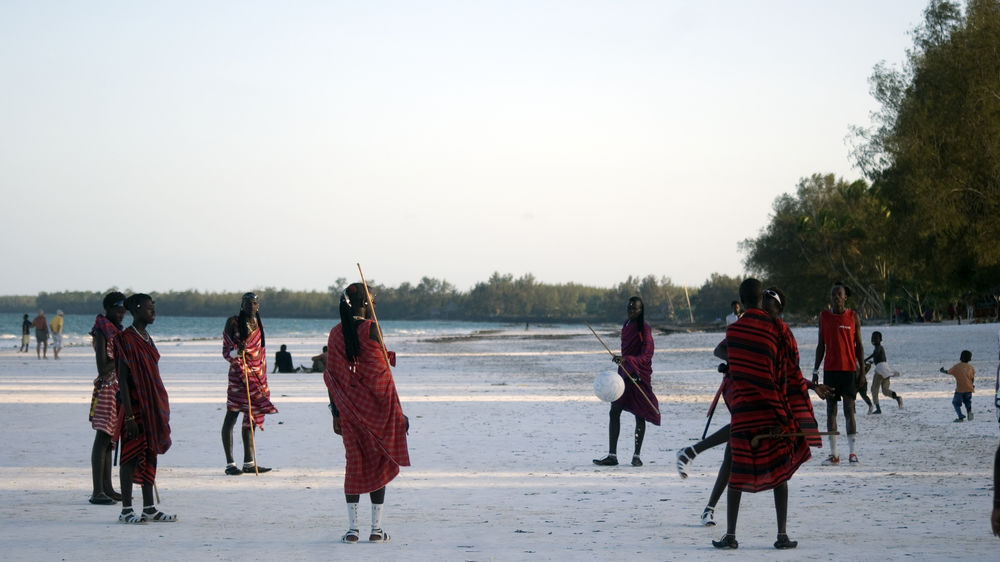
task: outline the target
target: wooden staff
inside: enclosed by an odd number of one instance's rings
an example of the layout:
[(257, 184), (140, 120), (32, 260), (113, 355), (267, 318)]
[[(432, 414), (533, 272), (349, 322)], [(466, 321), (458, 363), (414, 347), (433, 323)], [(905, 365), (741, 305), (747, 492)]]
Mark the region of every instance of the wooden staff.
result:
[(804, 432), (782, 433), (764, 433), (754, 436), (750, 441), (751, 448), (756, 448), (760, 440), (765, 439), (773, 439), (791, 437), (827, 436), (830, 435), (839, 435), (839, 431), (834, 431), (830, 432)]
[[(639, 392), (654, 410), (658, 411), (658, 409), (652, 402), (645, 393), (637, 381), (631, 377), (633, 376), (629, 373), (624, 364), (619, 364), (619, 367), (624, 371), (628, 378), (636, 387)], [(613, 358), (616, 357), (612, 350), (608, 347), (604, 341), (594, 330), (589, 323), (585, 321), (585, 323), (590, 330)]]
[(391, 365), (387, 350), (384, 342), (384, 338), (375, 311), (374, 303), (372, 298), (360, 264), (359, 262), (357, 265), (362, 281), (365, 290), (366, 296), (379, 337), (380, 345), (387, 368), (391, 371)]
[(245, 350), (241, 350), (242, 369), (245, 379), (248, 401), (248, 416), (251, 423), (251, 432), (250, 439), (253, 455), (255, 476), (259, 476), (259, 472), (256, 461), (255, 436), (255, 421), (252, 414), (251, 396), (249, 382), (249, 373), (247, 369), (245, 357)]

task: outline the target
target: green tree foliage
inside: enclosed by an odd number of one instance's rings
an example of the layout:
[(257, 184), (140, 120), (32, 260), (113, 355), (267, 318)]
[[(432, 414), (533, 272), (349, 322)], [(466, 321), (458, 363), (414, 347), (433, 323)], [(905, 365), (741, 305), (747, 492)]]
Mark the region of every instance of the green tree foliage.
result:
[(697, 310), (696, 320), (703, 322), (713, 322), (717, 319), (723, 318), (732, 311), (731, 302), (739, 300), (739, 286), (743, 279), (720, 274), (714, 272), (698, 290), (696, 296), (692, 299), (694, 306)]
[(779, 286), (790, 297), (789, 310), (801, 312), (820, 310), (828, 301), (828, 289), (835, 280), (842, 280), (853, 288), (854, 296), (853, 306), (867, 316), (884, 316), (884, 301), (895, 269), (892, 246), (887, 244), (884, 235), (890, 214), (876, 194), (864, 181), (847, 182), (832, 175), (815, 174), (800, 181), (795, 195), (784, 194), (776, 199), (770, 224), (754, 239), (745, 240), (740, 246), (746, 254), (745, 263), (747, 270), (772, 284)]
[(1000, 221), (996, 221), (1000, 207), (1000, 4), (994, 0), (969, 0), (964, 13), (955, 2), (931, 0), (922, 25), (914, 31), (914, 45), (901, 69), (879, 65), (871, 79), (873, 96), (882, 104), (871, 128), (857, 130), (856, 160), (893, 216), (887, 238), (900, 250), (900, 262), (908, 265), (906, 292), (927, 295), (932, 299), (946, 300), (965, 291), (983, 291), (996, 287), (1000, 272)]
[[(376, 300), (379, 317), (397, 320), (455, 320), (521, 322), (619, 321), (626, 317), (626, 301), (633, 295), (641, 295), (646, 305), (646, 319), (651, 322), (685, 323), (689, 318), (684, 289), (675, 285), (667, 278), (629, 276), (627, 280), (611, 288), (590, 287), (574, 283), (562, 284), (543, 284), (529, 273), (515, 279), (513, 275), (496, 272), (487, 281), (478, 283), (467, 293), (460, 292), (448, 281), (424, 277), (415, 285), (407, 282), (395, 287), (384, 286), (375, 280), (369, 280), (369, 286)], [(262, 316), (273, 317), (314, 318), (337, 318), (340, 295), (348, 281), (339, 278), (327, 291), (298, 291), (270, 288), (257, 289)], [(157, 303), (158, 314), (174, 316), (227, 316), (238, 312), (242, 292), (211, 293), (188, 290), (151, 293)], [(0, 312), (32, 312), (41, 307), (51, 311), (61, 307), (67, 313), (98, 313), (105, 293), (68, 291), (59, 293), (41, 293), (36, 297), (0, 297)], [(692, 302), (697, 301), (697, 291), (692, 291)]]

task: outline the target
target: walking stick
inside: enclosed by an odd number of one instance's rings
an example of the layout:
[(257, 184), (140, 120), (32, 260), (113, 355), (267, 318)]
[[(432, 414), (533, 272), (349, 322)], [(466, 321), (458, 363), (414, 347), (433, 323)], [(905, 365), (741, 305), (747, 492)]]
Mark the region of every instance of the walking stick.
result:
[(249, 384), (249, 374), (246, 366), (245, 355), (245, 350), (241, 350), (242, 369), (246, 385), (248, 400), (248, 416), (251, 423), (251, 432), (250, 439), (253, 455), (255, 476), (259, 476), (259, 473), (256, 461), (255, 436), (255, 421), (252, 415), (251, 394)]
[[(624, 371), (628, 378), (636, 387), (636, 388), (642, 396), (653, 409), (658, 411), (658, 409), (647, 396), (638, 382), (636, 382), (623, 364), (619, 364), (619, 367)], [(614, 359), (615, 355), (600, 336), (594, 330), (589, 323), (585, 321), (585, 323), (590, 330)]]
[(760, 440), (765, 439), (773, 439), (791, 437), (827, 436), (834, 435), (839, 435), (839, 431), (824, 432), (820, 432), (803, 432), (781, 433), (774, 432), (770, 433), (764, 433), (756, 435), (750, 440), (750, 444), (751, 448), (756, 448)]
[(384, 338), (375, 311), (374, 303), (371, 297), (370, 292), (361, 267), (360, 263), (357, 264), (362, 281), (365, 290), (366, 296), (379, 337), (381, 350), (386, 363), (386, 367), (391, 371), (391, 365), (386, 347), (384, 342)]
[(722, 386), (721, 383), (714, 398), (709, 410), (707, 414), (708, 419), (706, 423), (705, 429), (703, 432), (702, 441), (706, 438), (708, 429), (714, 415), (714, 411), (716, 407), (722, 392)]

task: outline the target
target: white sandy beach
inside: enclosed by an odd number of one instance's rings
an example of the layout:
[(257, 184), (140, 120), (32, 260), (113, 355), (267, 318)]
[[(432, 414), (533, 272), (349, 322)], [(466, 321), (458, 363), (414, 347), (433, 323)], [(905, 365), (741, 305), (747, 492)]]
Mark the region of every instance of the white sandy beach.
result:
[[(384, 526), (393, 538), (387, 545), (338, 543), (347, 523), (342, 492), (344, 458), (340, 438), (333, 434), (320, 374), (271, 375), (272, 399), (281, 412), (269, 417), (257, 440), (258, 459), (275, 470), (260, 476), (226, 477), (219, 435), (224, 410), (226, 369), (216, 341), (162, 342), (160, 368), (170, 397), (173, 446), (160, 460), (158, 484), (162, 510), (180, 515), (177, 524), (118, 525), (118, 507), (89, 505), (92, 430), (86, 419), (95, 364), (90, 347), (66, 348), (60, 361), (34, 359), (6, 348), (0, 352), (0, 423), (0, 542), (7, 560), (191, 559), (196, 560), (698, 560), (737, 557), (758, 560), (998, 560), (1000, 539), (991, 536), (992, 461), (1000, 433), (992, 404), (997, 352), (995, 326), (882, 328), (890, 361), (905, 374), (892, 385), (905, 397), (904, 410), (883, 398), (883, 416), (867, 416), (859, 399), (859, 466), (822, 467), (826, 443), (790, 482), (789, 535), (801, 543), (795, 551), (776, 551), (772, 546), (776, 530), (771, 493), (744, 495), (738, 532), (739, 551), (719, 553), (709, 543), (723, 534), (725, 496), (718, 507), (719, 527), (705, 528), (698, 522), (722, 455), (721, 448), (704, 453), (695, 462), (691, 478), (681, 481), (674, 467), (674, 451), (700, 437), (718, 378), (710, 349), (720, 335), (657, 336), (654, 381), (664, 418), (662, 427), (649, 426), (642, 456), (645, 467), (596, 468), (590, 461), (607, 453), (607, 406), (592, 396), (593, 375), (612, 365), (590, 334), (547, 333), (544, 327), (521, 334), (447, 341), (387, 340), (400, 353), (395, 375), (403, 406), (412, 423), (409, 445), (413, 464), (388, 486)], [(978, 374), (975, 422), (953, 423), (951, 378), (933, 372), (956, 361), (962, 348), (972, 349)], [(268, 337), (270, 360), (279, 343), (287, 343), (299, 363), (325, 343), (319, 338)], [(811, 370), (816, 330), (798, 330), (805, 371)], [(624, 459), (631, 457), (633, 419), (624, 415), (618, 453)], [(825, 428), (825, 406), (814, 401), (820, 426)], [(711, 427), (724, 425), (727, 414), (720, 410)], [(367, 521), (368, 499), (362, 498), (363, 523)], [(242, 454), (237, 434), (234, 453)]]

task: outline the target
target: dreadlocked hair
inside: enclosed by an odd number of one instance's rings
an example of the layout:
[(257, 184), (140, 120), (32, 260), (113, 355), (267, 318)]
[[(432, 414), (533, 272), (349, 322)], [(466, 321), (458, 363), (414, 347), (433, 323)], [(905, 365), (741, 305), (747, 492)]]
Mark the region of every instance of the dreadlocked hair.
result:
[(348, 286), (344, 291), (341, 296), (339, 307), (342, 331), (345, 347), (345, 353), (346, 357), (349, 362), (354, 362), (360, 354), (361, 348), (360, 342), (354, 322), (354, 306), (366, 302), (366, 296), (364, 290), (364, 286), (358, 283), (355, 283)]
[(634, 302), (638, 302), (642, 306), (642, 310), (639, 315), (636, 321), (636, 324), (638, 331), (639, 336), (641, 340), (644, 330), (645, 324), (644, 315), (645, 309), (643, 300), (638, 296), (634, 296), (629, 299), (629, 304)]
[[(237, 327), (240, 344), (244, 344), (249, 335), (248, 331), (247, 322), (249, 315), (247, 311), (241, 308), (238, 318)], [(261, 338), (261, 348), (266, 347), (265, 342), (265, 336), (264, 327), (258, 311), (255, 315)]]

